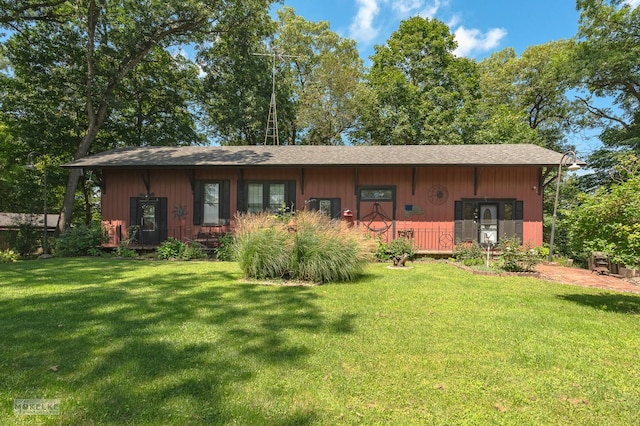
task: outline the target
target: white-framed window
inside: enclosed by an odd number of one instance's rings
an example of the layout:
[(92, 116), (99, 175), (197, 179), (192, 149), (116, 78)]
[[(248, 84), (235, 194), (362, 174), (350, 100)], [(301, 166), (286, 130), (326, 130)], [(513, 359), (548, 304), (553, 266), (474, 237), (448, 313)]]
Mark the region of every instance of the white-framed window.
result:
[(220, 182), (203, 183), (203, 214), (202, 216), (204, 224), (218, 224), (220, 221)]
[(291, 209), (295, 201), (295, 181), (261, 181), (259, 182), (247, 182), (245, 185), (244, 206), (246, 211), (254, 213), (265, 211), (280, 212)]
[(215, 181), (213, 180), (197, 181), (194, 186), (193, 225), (212, 226), (228, 225), (230, 217), (230, 182), (226, 180)]

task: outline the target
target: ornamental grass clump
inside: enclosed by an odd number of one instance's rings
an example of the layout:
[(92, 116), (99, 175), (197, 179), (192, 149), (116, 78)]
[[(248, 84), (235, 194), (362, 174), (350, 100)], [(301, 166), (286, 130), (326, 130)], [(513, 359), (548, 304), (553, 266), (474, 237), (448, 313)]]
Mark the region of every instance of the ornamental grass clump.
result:
[(353, 281), (362, 273), (366, 264), (371, 260), (375, 245), (371, 239), (364, 236), (357, 229), (349, 228), (343, 223), (331, 220), (326, 216), (318, 212), (299, 212), (294, 215), (276, 216), (265, 214), (254, 214), (239, 216), (237, 220), (235, 249), (236, 258), (245, 274), (250, 278), (295, 280), (322, 283), (338, 281)]

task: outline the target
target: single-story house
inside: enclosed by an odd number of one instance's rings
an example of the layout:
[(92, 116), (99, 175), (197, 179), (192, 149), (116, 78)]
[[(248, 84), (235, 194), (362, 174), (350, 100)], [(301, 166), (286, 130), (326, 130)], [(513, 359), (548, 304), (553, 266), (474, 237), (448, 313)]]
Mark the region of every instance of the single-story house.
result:
[(450, 253), (457, 242), (470, 241), (494, 244), (502, 238), (517, 236), (521, 242), (539, 246), (543, 244), (543, 188), (555, 178), (563, 154), (530, 144), (489, 144), (481, 145), (351, 146), (248, 146), (128, 147), (100, 153), (68, 163), (63, 167), (91, 169), (99, 178), (101, 188), (102, 218), (110, 237), (109, 245), (116, 245), (129, 238), (142, 245), (158, 244), (170, 236), (184, 240), (196, 238), (203, 233), (232, 232), (235, 213), (301, 209), (319, 210), (336, 219), (353, 220), (356, 226), (377, 234), (387, 241), (402, 236), (413, 237), (419, 249), (425, 252)]
[[(6, 249), (11, 247), (15, 241), (17, 233), (22, 225), (29, 225), (36, 229), (40, 229), (44, 234), (44, 214), (12, 213), (4, 212), (0, 212), (0, 249)], [(59, 214), (47, 214), (47, 232), (49, 236), (52, 236), (57, 226), (59, 218)]]

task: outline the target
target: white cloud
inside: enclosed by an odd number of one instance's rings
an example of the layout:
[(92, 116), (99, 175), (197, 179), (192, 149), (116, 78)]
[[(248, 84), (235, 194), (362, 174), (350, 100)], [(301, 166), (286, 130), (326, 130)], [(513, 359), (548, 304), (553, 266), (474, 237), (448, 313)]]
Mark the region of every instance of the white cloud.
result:
[(358, 9), (356, 15), (353, 19), (349, 28), (350, 37), (363, 44), (369, 44), (375, 40), (380, 33), (382, 27), (388, 27), (391, 21), (401, 20), (413, 16), (419, 16), (427, 18), (433, 18), (440, 8), (447, 0), (355, 0)]
[(400, 19), (403, 19), (412, 16), (420, 16), (426, 18), (433, 18), (441, 6), (442, 0), (434, 0), (431, 3), (424, 0), (384, 0), (385, 3), (390, 4), (392, 9)]
[(402, 16), (407, 16), (412, 14), (416, 10), (422, 7), (423, 1), (421, 0), (399, 0), (391, 2), (391, 8), (397, 13)]
[(632, 8), (636, 8), (634, 7), (640, 6), (640, 0), (624, 0), (624, 4), (625, 3), (631, 7)]
[(440, 8), (442, 2), (438, 0), (435, 0), (432, 4), (423, 8), (423, 9), (418, 15), (424, 18), (434, 18), (436, 14)]
[(350, 26), (350, 37), (359, 42), (368, 43), (372, 42), (378, 35), (379, 29), (374, 27), (374, 20), (380, 10), (378, 0), (356, 0), (358, 7), (358, 11)]
[(506, 36), (507, 32), (501, 28), (494, 28), (483, 34), (479, 29), (467, 29), (461, 25), (454, 31), (454, 35), (459, 47), (453, 52), (457, 56), (470, 56), (472, 53), (488, 51), (498, 46), (502, 38)]
[[(420, 16), (424, 18), (434, 18), (441, 8), (447, 5), (449, 0), (354, 0), (358, 10), (349, 27), (349, 37), (355, 40), (362, 45), (370, 45), (375, 42), (383, 31), (398, 25), (398, 20), (406, 19), (413, 16)], [(454, 53), (458, 56), (469, 56), (494, 49), (506, 35), (506, 30), (499, 28), (494, 28), (483, 34), (479, 29), (468, 29), (460, 24), (460, 15), (454, 15), (447, 25), (451, 28), (457, 28), (453, 33), (459, 46)], [(640, 0), (625, 0), (629, 1), (640, 2)]]
[(459, 24), (461, 20), (460, 15), (456, 14), (457, 15), (453, 15), (452, 17), (446, 24), (450, 29), (455, 27)]

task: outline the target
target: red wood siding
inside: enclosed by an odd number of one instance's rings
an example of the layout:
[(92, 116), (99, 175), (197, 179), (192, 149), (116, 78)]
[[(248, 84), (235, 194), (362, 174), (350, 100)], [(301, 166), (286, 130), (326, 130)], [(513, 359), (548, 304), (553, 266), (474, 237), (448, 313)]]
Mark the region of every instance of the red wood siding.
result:
[[(105, 170), (104, 177), (106, 191), (102, 196), (102, 208), (103, 220), (112, 237), (111, 244), (117, 244), (120, 236), (125, 237), (129, 222), (129, 198), (147, 194), (145, 179), (149, 184), (149, 191), (157, 197), (166, 197), (168, 202), (168, 236), (185, 239), (195, 237), (202, 227), (193, 225), (193, 198), (190, 176), (198, 180), (230, 180), (230, 211), (237, 211), (238, 182), (257, 180), (296, 180), (296, 209), (304, 209), (311, 198), (341, 198), (341, 210), (348, 209), (354, 211), (354, 217), (363, 217), (373, 211), (373, 203), (362, 201), (358, 213), (356, 190), (358, 186), (394, 186), (396, 190), (396, 209), (394, 213), (391, 202), (381, 202), (380, 207), (389, 218), (395, 216), (396, 221), (383, 238), (395, 238), (399, 230), (412, 229), (420, 249), (437, 251), (450, 251), (453, 237), (454, 217), (454, 201), (464, 199), (490, 200), (503, 199), (516, 199), (524, 202), (523, 235), (524, 242), (537, 246), (542, 245), (542, 196), (533, 188), (538, 186), (539, 169), (534, 167), (485, 167), (481, 168), (427, 167), (413, 167), (363, 168), (348, 168), (223, 168), (186, 170), (182, 169), (144, 170)], [(177, 207), (184, 208), (188, 214), (180, 219), (174, 214)], [(233, 217), (230, 225), (222, 231), (233, 228)]]

